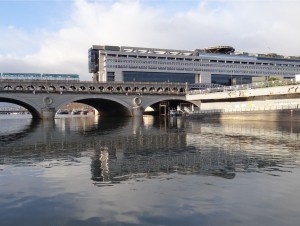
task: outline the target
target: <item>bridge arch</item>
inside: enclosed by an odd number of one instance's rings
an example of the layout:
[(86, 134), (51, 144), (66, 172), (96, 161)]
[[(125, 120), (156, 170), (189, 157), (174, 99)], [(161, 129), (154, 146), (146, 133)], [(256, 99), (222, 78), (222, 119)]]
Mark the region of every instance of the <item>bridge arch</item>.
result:
[(114, 91), (114, 87), (112, 86), (108, 86), (107, 89), (107, 91), (111, 92)]
[(148, 101), (144, 101), (142, 104), (143, 109), (147, 109), (145, 108), (150, 107), (155, 111), (153, 113), (154, 115), (159, 114), (159, 107), (160, 103), (168, 103), (168, 107), (170, 107), (170, 109), (176, 109), (178, 105), (196, 105), (197, 107), (201, 107), (196, 104), (190, 101), (186, 101), (185, 97), (179, 96), (177, 97), (179, 98), (171, 98), (167, 96), (161, 96), (163, 97), (157, 96), (157, 98), (151, 99)]
[(39, 85), (38, 88), (38, 90), (45, 90), (46, 89), (44, 85)]
[(149, 88), (150, 93), (151, 92), (155, 92), (155, 86), (154, 88), (153, 86)]
[(49, 88), (49, 90), (54, 91), (56, 91), (56, 86), (52, 85), (50, 85)]
[(125, 91), (128, 92), (132, 91), (131, 90), (131, 87), (125, 87)]
[(28, 85), (27, 88), (27, 90), (32, 91), (34, 90), (34, 87), (32, 85)]
[(6, 85), (5, 87), (4, 85), (4, 90), (12, 90), (14, 88), (10, 85)]
[(73, 102), (76, 103), (80, 103), (88, 105), (94, 108), (99, 112), (100, 116), (131, 116), (131, 110), (132, 106), (129, 104), (116, 98), (112, 97), (90, 97), (92, 96), (86, 97), (81, 97), (83, 96), (79, 97), (75, 97), (61, 103), (57, 106), (57, 110), (65, 105)]
[(89, 86), (89, 89), (87, 90), (91, 91), (95, 91), (96, 88), (93, 86)]
[(79, 89), (81, 91), (85, 91), (86, 89), (86, 87), (84, 86), (80, 86)]
[(39, 110), (38, 112), (38, 107), (33, 104), (34, 103), (29, 103), (28, 101), (20, 99), (21, 98), (15, 99), (14, 98), (2, 97), (0, 95), (0, 102), (3, 102), (15, 104), (23, 107), (29, 111), (31, 114), (33, 119), (34, 118), (41, 118)]
[(174, 92), (178, 92), (178, 88), (176, 87), (175, 87), (170, 91)]
[(119, 86), (115, 89), (119, 92), (123, 92), (123, 90), (122, 86)]
[(16, 90), (23, 90), (25, 88), (21, 85), (17, 85), (19, 86), (16, 86)]

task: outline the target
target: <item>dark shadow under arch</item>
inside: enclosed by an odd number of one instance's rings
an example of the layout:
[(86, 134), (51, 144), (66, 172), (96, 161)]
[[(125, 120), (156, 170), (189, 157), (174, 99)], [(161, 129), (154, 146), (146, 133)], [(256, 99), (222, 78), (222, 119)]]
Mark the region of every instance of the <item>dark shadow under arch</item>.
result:
[(144, 114), (149, 114), (157, 116), (159, 115), (159, 107), (160, 103), (162, 103), (167, 104), (169, 109), (176, 109), (178, 105), (184, 105), (188, 106), (194, 104), (192, 103), (184, 100), (174, 99), (166, 99), (155, 103), (149, 106), (150, 107), (155, 111), (151, 112), (148, 112)]
[(38, 111), (30, 105), (26, 103), (15, 99), (0, 97), (0, 102), (5, 102), (15, 104), (23, 107), (29, 111), (34, 119), (39, 119), (40, 117), (40, 115)]
[(115, 102), (115, 101), (103, 99), (99, 99), (87, 98), (88, 99), (83, 99), (75, 101), (74, 102), (76, 103), (80, 103), (88, 105), (95, 108), (98, 112), (99, 112), (100, 116), (118, 116), (122, 117), (126, 116), (131, 116), (131, 112), (124, 106), (119, 103)]

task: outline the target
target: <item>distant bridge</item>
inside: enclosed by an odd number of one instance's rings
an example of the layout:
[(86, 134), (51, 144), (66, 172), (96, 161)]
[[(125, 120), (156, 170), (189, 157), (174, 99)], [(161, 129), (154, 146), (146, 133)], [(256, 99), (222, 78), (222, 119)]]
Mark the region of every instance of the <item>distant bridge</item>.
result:
[(6, 114), (15, 113), (19, 113), (23, 114), (28, 112), (28, 110), (22, 107), (18, 106), (4, 107), (5, 106), (1, 107), (0, 108), (0, 114)]
[(159, 103), (166, 102), (173, 102), (168, 107), (176, 107), (176, 105), (185, 101), (185, 96), (188, 90), (188, 83), (172, 83), (166, 82), (162, 83), (138, 82), (113, 82), (101, 83), (73, 81), (52, 81), (30, 80), (0, 80), (0, 102), (7, 102), (19, 105), (27, 109), (32, 114), (33, 118), (54, 118), (55, 114), (60, 108), (66, 104), (73, 102), (81, 103), (89, 105), (99, 111), (101, 115), (141, 116), (146, 108), (151, 106), (157, 111), (159, 111)]

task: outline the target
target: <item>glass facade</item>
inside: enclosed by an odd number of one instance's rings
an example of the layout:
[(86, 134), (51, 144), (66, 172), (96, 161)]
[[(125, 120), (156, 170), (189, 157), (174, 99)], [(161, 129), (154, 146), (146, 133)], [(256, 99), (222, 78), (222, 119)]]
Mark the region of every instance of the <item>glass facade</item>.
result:
[(235, 85), (244, 84), (248, 84), (252, 83), (252, 76), (242, 75), (233, 75), (229, 76), (229, 75), (216, 74), (212, 74), (211, 77), (211, 83), (216, 84), (218, 84), (226, 86)]
[(115, 81), (115, 73), (113, 72), (107, 72), (107, 81)]
[(142, 72), (128, 71), (124, 71), (123, 74), (123, 81), (128, 82), (134, 81), (139, 82), (176, 82), (183, 83), (187, 82), (190, 83), (194, 83), (195, 81), (195, 74), (191, 73), (174, 73), (154, 72)]
[(88, 54), (88, 61), (89, 73), (95, 73), (99, 71), (99, 50), (94, 49), (90, 48), (92, 49), (89, 49)]

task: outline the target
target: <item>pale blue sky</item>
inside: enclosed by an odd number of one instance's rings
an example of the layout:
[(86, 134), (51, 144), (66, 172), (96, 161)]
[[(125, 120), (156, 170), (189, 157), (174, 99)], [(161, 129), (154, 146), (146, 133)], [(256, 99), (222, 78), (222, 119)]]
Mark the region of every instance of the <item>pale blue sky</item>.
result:
[[(72, 11), (74, 1), (70, 0), (0, 0), (0, 18), (1, 26), (6, 26), (4, 27), (12, 26), (29, 31), (33, 31), (37, 29), (46, 29), (54, 31), (62, 27), (64, 21), (71, 15), (68, 13)], [(200, 1), (194, 0), (141, 0), (140, 2), (151, 7), (158, 8), (162, 8), (167, 9), (166, 12), (172, 15), (173, 13), (190, 10), (194, 8), (198, 5)], [(100, 3), (108, 5), (115, 3), (120, 1), (102, 0), (89, 0), (85, 2), (94, 3)]]
[(29, 31), (45, 28), (52, 30), (59, 29), (61, 26), (60, 21), (65, 21), (68, 17), (68, 10), (70, 13), (72, 6), (72, 1), (58, 1), (50, 0), (46, 1), (15, 0), (11, 0), (3, 1), (5, 0), (0, 0), (0, 18), (1, 26), (13, 26)]
[(300, 46), (299, 42), (300, 32), (300, 0), (167, 0), (163, 1), (155, 0), (52, 0), (45, 1), (41, 0), (31, 1), (27, 0), (0, 0), (0, 72), (78, 73), (83, 81), (91, 79), (87, 67), (87, 50), (93, 45), (119, 45), (182, 49), (190, 50), (216, 45), (232, 45), (237, 51), (254, 52), (274, 52), (285, 55), (300, 55)]

